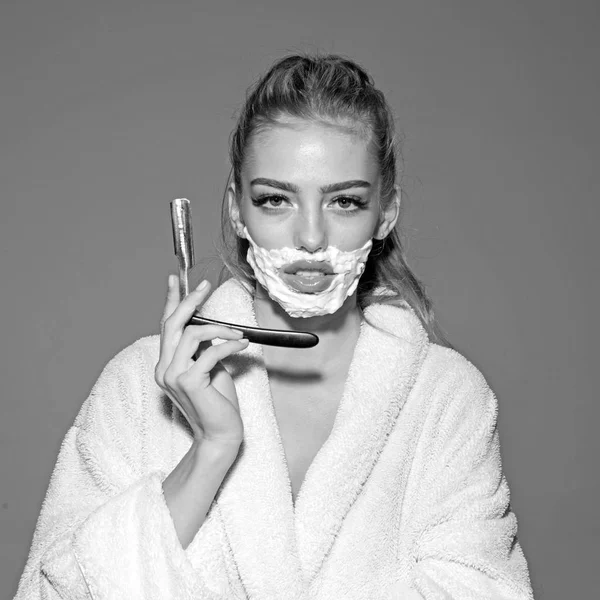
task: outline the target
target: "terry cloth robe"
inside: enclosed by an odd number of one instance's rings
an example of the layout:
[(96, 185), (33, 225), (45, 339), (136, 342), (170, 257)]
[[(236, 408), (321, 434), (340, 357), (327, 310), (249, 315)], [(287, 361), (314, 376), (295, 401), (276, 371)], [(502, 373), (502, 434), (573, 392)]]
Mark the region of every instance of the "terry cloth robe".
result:
[[(366, 310), (363, 323), (332, 432), (310, 466), (294, 507), (289, 475), (260, 346), (253, 344), (223, 362), (235, 381), (245, 433), (240, 452), (224, 480), (197, 535), (185, 550), (180, 545), (160, 485), (190, 447), (192, 439), (188, 423), (153, 380), (159, 353), (159, 336), (143, 337), (119, 353), (106, 366), (63, 441), (40, 514), (16, 599), (164, 600), (241, 599), (271, 600), (488, 599), (521, 600), (532, 598), (527, 563), (516, 537), (518, 523), (509, 503), (509, 489), (502, 471), (497, 426), (497, 401), (481, 373), (459, 353), (431, 343), (413, 309), (376, 304)], [(233, 279), (219, 287), (204, 306), (205, 316), (256, 326), (252, 297)]]

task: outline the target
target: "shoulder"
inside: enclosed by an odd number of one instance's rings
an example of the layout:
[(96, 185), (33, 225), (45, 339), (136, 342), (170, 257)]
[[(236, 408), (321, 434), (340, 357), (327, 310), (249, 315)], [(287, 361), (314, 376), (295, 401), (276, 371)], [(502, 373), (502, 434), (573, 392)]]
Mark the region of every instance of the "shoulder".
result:
[(458, 385), (484, 389), (489, 389), (487, 381), (481, 370), (477, 367), (465, 356), (456, 350), (433, 343), (429, 343), (427, 356), (423, 366), (423, 372), (429, 377), (436, 379), (439, 383), (443, 383), (447, 385)]
[(94, 384), (88, 397), (81, 407), (74, 424), (84, 427), (86, 423), (97, 420), (114, 421), (120, 415), (127, 415), (132, 422), (148, 408), (146, 404), (153, 399), (159, 389), (154, 379), (154, 369), (159, 353), (160, 335), (150, 335), (142, 337), (125, 347), (108, 360)]
[(375, 327), (371, 334), (372, 343), (379, 347), (378, 354), (398, 381), (407, 380), (412, 381), (409, 405), (424, 423), (431, 436), (438, 437), (444, 432), (457, 431), (474, 431), (480, 427), (490, 431), (495, 426), (498, 412), (497, 400), (482, 372), (465, 356), (457, 351), (431, 342), (425, 328), (415, 312), (407, 303), (396, 304), (381, 302), (369, 306), (365, 312), (366, 317)]
[[(160, 334), (153, 334), (141, 337), (122, 349), (110, 359), (104, 368), (101, 377), (118, 374), (132, 380), (150, 370), (152, 374), (160, 353)], [(253, 314), (252, 296), (242, 283), (232, 277), (224, 282), (213, 291), (201, 309), (203, 315), (210, 318), (233, 321), (237, 319), (247, 320), (249, 316)]]
[(137, 356), (138, 358), (146, 363), (154, 363), (159, 359), (160, 345), (160, 334), (152, 334), (139, 338), (122, 351), (126, 356), (129, 354)]
[(154, 365), (158, 359), (160, 347), (160, 337), (157, 333), (139, 338), (115, 354), (107, 363), (102, 372), (102, 375), (109, 375), (134, 376), (139, 373), (141, 368), (146, 367), (151, 364)]
[(440, 423), (444, 422), (467, 427), (484, 426), (490, 428), (494, 428), (498, 414), (498, 401), (482, 372), (466, 357), (457, 351), (430, 342), (427, 355), (420, 372), (418, 384), (427, 401), (428, 420)]

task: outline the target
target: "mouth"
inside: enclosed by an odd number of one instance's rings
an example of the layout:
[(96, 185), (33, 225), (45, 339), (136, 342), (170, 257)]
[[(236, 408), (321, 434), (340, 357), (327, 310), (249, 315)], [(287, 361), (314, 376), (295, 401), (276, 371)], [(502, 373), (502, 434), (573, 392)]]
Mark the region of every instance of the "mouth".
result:
[(334, 274), (333, 268), (331, 266), (328, 262), (320, 261), (307, 261), (303, 260), (301, 261), (297, 261), (285, 266), (283, 270), (285, 274), (311, 278), (321, 277)]
[(282, 278), (289, 287), (294, 290), (301, 293), (315, 294), (326, 291), (330, 286), (335, 274), (330, 264), (326, 262), (308, 261), (298, 261), (288, 265), (283, 269)]

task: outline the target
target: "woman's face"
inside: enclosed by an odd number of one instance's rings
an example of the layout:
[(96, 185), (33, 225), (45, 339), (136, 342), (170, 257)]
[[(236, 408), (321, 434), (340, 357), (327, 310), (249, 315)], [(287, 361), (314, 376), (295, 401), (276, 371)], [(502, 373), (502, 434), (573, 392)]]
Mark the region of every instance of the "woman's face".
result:
[(237, 231), (245, 225), (255, 243), (267, 249), (290, 247), (313, 253), (331, 246), (347, 251), (359, 248), (378, 233), (380, 221), (379, 192), (379, 169), (363, 138), (336, 128), (305, 121), (290, 119), (286, 124), (268, 127), (251, 140), (242, 174), (241, 198), (237, 206), (233, 206), (232, 215)]

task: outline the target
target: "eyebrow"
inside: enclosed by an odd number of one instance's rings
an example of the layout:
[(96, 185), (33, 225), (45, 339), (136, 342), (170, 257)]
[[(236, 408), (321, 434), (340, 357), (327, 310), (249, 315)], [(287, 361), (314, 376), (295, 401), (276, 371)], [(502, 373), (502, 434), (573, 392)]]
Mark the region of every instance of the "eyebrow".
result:
[[(367, 181), (363, 180), (351, 180), (342, 182), (325, 185), (320, 188), (320, 193), (331, 193), (359, 187), (370, 188), (371, 184)], [(299, 187), (291, 183), (267, 178), (255, 178), (249, 183), (252, 185), (264, 185), (292, 193), (299, 193)]]

